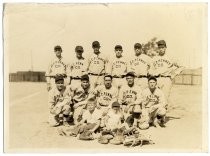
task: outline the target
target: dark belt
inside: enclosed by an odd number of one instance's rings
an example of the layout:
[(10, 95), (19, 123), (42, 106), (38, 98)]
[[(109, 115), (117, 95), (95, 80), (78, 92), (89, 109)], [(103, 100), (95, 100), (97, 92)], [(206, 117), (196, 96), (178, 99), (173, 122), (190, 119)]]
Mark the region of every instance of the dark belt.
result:
[(137, 78), (147, 78), (147, 76), (145, 75), (141, 75), (137, 76)]
[(106, 75), (104, 73), (100, 74), (90, 73), (87, 74), (90, 75), (97, 76), (101, 76)]
[(126, 75), (122, 75), (118, 76), (114, 75), (113, 78), (124, 78), (125, 76)]
[(160, 75), (160, 77), (171, 78), (171, 76), (166, 76)]
[(76, 80), (80, 80), (82, 78), (78, 77), (72, 77), (71, 75), (71, 79)]

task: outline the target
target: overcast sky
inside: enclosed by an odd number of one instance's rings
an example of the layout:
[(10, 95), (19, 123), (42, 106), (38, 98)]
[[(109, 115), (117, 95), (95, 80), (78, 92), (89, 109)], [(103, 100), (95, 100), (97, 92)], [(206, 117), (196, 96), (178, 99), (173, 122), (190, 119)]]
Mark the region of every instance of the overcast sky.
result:
[(106, 5), (98, 4), (87, 5), (77, 4), (78, 5), (68, 4), (10, 4), (5, 6), (4, 13), (4, 51), (6, 64), (8, 62), (7, 67), (10, 72), (22, 71), (31, 69), (31, 62), (35, 71), (45, 71), (49, 63), (50, 59), (54, 56), (53, 49), (54, 45), (61, 45), (63, 48), (63, 55), (70, 63), (75, 54), (74, 49), (76, 45), (82, 45), (85, 51), (84, 54), (86, 56), (92, 53), (91, 43), (97, 39), (101, 44), (101, 52), (110, 55), (114, 53), (114, 46), (117, 44), (122, 44), (125, 56), (129, 56), (134, 53), (133, 46), (136, 42), (144, 43), (154, 37), (160, 39), (164, 39), (167, 43), (167, 54), (171, 59), (188, 68), (196, 68), (202, 66), (202, 53), (206, 52), (207, 43), (205, 39), (207, 39), (207, 29), (206, 25), (207, 19), (207, 4), (186, 4), (113, 4)]

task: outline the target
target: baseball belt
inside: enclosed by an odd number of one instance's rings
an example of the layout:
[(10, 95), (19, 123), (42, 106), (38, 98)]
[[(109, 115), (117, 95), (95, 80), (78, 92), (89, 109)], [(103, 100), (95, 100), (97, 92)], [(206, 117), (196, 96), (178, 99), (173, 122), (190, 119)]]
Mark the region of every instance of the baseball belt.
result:
[(147, 78), (147, 76), (145, 75), (141, 75), (137, 76), (137, 78)]
[(82, 78), (78, 77), (74, 77), (70, 76), (71, 79), (76, 80), (80, 80)]
[(114, 75), (113, 78), (124, 78), (126, 76), (124, 75), (118, 75), (120, 76)]
[(88, 75), (97, 76), (102, 76), (106, 74), (104, 73), (98, 74), (92, 73), (88, 73)]

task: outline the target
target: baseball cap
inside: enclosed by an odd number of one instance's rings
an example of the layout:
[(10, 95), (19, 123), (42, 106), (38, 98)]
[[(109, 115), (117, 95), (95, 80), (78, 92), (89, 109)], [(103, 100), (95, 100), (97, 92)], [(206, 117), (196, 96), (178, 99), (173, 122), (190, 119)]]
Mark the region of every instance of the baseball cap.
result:
[(134, 72), (128, 72), (126, 75), (126, 77), (130, 76), (135, 77), (135, 76)]
[(94, 41), (92, 44), (92, 47), (98, 47), (99, 48), (100, 47), (100, 43), (98, 41)]
[(89, 81), (89, 76), (86, 74), (81, 76), (81, 81), (85, 80)]
[(161, 46), (167, 47), (166, 44), (167, 43), (163, 40), (158, 40), (160, 41), (156, 42), (158, 46), (159, 47), (163, 47)]
[(62, 49), (60, 45), (58, 45), (54, 47), (54, 51), (62, 51)]
[(122, 50), (122, 46), (120, 45), (116, 45), (115, 48), (115, 50), (119, 49)]
[(104, 77), (105, 80), (106, 77), (110, 77), (112, 79), (113, 78), (112, 75), (108, 74), (107, 73)]
[(84, 51), (82, 46), (76, 46), (75, 51), (76, 52), (83, 52)]
[(56, 74), (55, 81), (56, 82), (57, 82), (61, 80), (65, 81), (64, 80), (64, 76), (61, 74), (57, 75)]
[(142, 47), (143, 46), (139, 43), (135, 43), (134, 46), (135, 49), (139, 48), (140, 50)]
[(156, 77), (152, 76), (151, 75), (148, 79), (148, 81), (153, 80), (157, 82), (157, 81)]
[(120, 107), (120, 104), (116, 101), (112, 103), (112, 107)]

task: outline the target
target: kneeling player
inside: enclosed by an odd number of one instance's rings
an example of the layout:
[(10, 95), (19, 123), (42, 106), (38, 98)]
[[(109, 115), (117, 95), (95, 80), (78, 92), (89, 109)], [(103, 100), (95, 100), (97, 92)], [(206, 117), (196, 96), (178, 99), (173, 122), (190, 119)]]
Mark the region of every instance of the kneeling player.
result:
[(63, 76), (58, 75), (55, 79), (56, 86), (50, 90), (49, 95), (49, 100), (48, 102), (50, 111), (49, 118), (49, 122), (50, 126), (57, 126), (61, 124), (62, 121), (64, 123), (62, 124), (66, 124), (67, 123), (67, 119), (70, 112), (70, 107), (69, 102), (70, 104), (70, 98), (68, 98), (68, 91), (64, 85), (64, 80)]
[(156, 126), (160, 126), (163, 127), (165, 122), (165, 117), (166, 113), (165, 104), (166, 106), (165, 98), (163, 93), (160, 89), (156, 87), (157, 83), (157, 79), (154, 77), (150, 77), (148, 80), (148, 85), (149, 87), (144, 90), (143, 89), (142, 96), (143, 100), (142, 105), (142, 114), (139, 126), (139, 128), (144, 129), (150, 128), (149, 127), (149, 125), (152, 124), (156, 127)]

